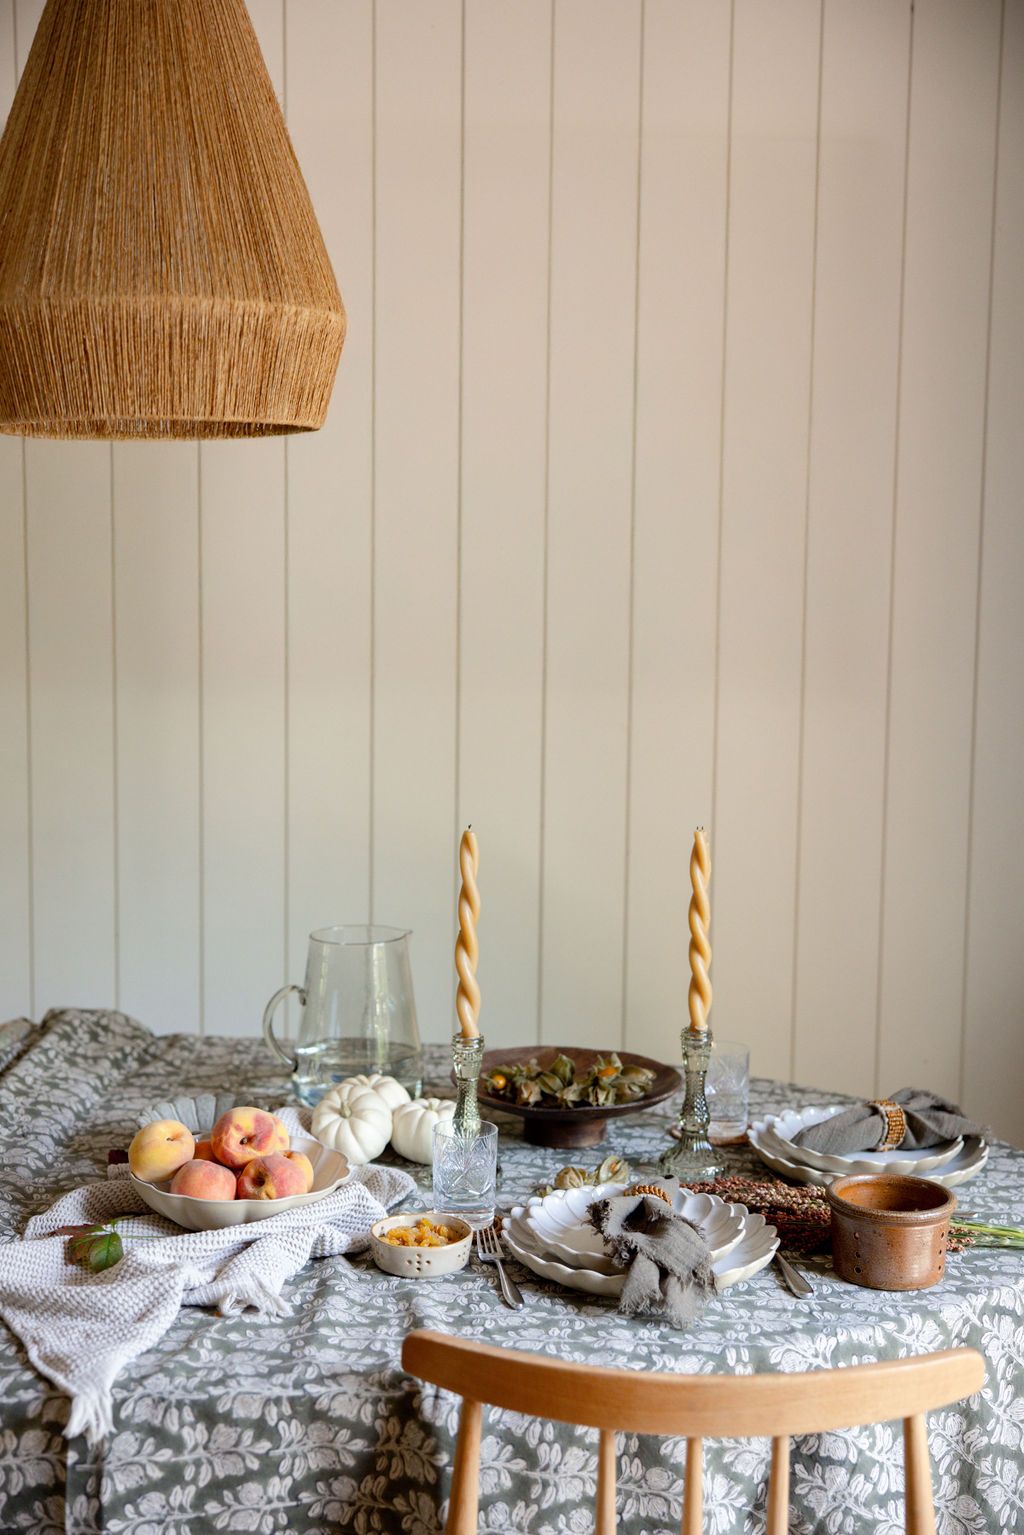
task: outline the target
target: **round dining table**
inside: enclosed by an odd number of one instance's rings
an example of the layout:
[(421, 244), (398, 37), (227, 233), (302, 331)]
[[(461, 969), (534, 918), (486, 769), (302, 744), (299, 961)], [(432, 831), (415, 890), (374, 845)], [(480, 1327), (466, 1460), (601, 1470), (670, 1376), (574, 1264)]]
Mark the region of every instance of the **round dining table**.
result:
[[(492, 1264), (427, 1281), (380, 1273), (366, 1252), (311, 1262), (286, 1288), (287, 1314), (225, 1316), (192, 1307), (115, 1384), (115, 1431), (97, 1450), (63, 1437), (68, 1401), (31, 1364), (17, 1338), (0, 1328), (0, 1531), (95, 1535), (205, 1535), (205, 1531), (428, 1535), (443, 1528), (459, 1408), (457, 1399), (402, 1372), (402, 1339), (413, 1328), (430, 1328), (515, 1349), (631, 1370), (693, 1373), (821, 1370), (968, 1345), (985, 1355), (984, 1391), (928, 1419), (939, 1535), (981, 1535), (1024, 1530), (1024, 1251), (975, 1248), (948, 1256), (945, 1277), (931, 1289), (894, 1294), (855, 1287), (836, 1278), (827, 1257), (796, 1260), (814, 1287), (805, 1300), (791, 1295), (774, 1264), (716, 1296), (689, 1330), (617, 1314), (615, 1302), (565, 1290), (512, 1262), (526, 1305), (511, 1311), (501, 1300)], [(14, 1236), (61, 1191), (104, 1176), (108, 1149), (126, 1146), (147, 1106), (182, 1093), (233, 1091), (239, 1101), (275, 1106), (287, 1100), (288, 1085), (260, 1041), (152, 1033), (123, 1014), (66, 1010), (0, 1035), (0, 1123), (10, 1154), (0, 1158), (0, 1243)], [(540, 1535), (582, 1535), (593, 1528), (597, 1433), (492, 1409), (484, 1418), (480, 1531)], [(903, 1528), (901, 1425), (882, 1424), (797, 1438), (791, 1447), (791, 1535), (894, 1535)], [(662, 1151), (679, 1102), (671, 1101), (609, 1123), (607, 1143), (586, 1153), (548, 1150), (525, 1143), (520, 1122), (501, 1115), (499, 1205), (519, 1203), (569, 1160), (591, 1167), (612, 1150), (637, 1165)], [(626, 1535), (658, 1535), (680, 1528), (685, 1443), (624, 1434), (619, 1437), (618, 1523)], [(716, 1535), (762, 1530), (770, 1442), (724, 1439), (705, 1443), (705, 1529)], [(980, 1217), (1024, 1225), (1024, 1152), (994, 1141), (988, 1165), (957, 1194)], [(843, 1095), (757, 1078), (751, 1084), (751, 1115), (842, 1099)], [(451, 1095), (445, 1047), (427, 1046), (425, 1090)], [(768, 1175), (745, 1147), (727, 1152), (728, 1172)]]

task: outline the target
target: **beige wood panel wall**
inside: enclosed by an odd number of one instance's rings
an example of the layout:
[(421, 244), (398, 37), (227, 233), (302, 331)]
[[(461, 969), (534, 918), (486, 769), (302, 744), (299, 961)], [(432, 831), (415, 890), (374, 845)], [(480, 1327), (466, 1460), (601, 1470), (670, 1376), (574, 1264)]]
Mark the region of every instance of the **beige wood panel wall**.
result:
[[(716, 1030), (752, 1043), (755, 1071), (865, 1091), (927, 1081), (1024, 1140), (1017, 1083), (1024, 1068), (1024, 602), (1024, 433), (1024, 0), (496, 0), (251, 0), (250, 7), (346, 296), (352, 324), (328, 426), (312, 439), (205, 445), (0, 444), (0, 1014), (39, 1014), (53, 1004), (120, 1005), (159, 1028), (254, 1033), (265, 996), (301, 972), (308, 929), (343, 919), (411, 925), (423, 1033), (442, 1039), (450, 1023), (457, 835), (470, 819), (482, 839), (484, 1023), (491, 1040), (620, 1043), (672, 1057), (685, 1002), (687, 857), (696, 822), (713, 833)], [(0, 0), (0, 112), (7, 109), (41, 9), (41, 0)]]

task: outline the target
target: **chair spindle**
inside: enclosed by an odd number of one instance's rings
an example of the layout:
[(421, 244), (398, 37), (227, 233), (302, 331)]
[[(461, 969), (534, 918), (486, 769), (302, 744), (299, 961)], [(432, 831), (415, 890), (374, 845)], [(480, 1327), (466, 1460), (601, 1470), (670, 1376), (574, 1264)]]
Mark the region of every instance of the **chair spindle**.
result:
[(692, 1438), (687, 1440), (686, 1462), (681, 1535), (702, 1535), (703, 1525), (703, 1462), (702, 1439)]
[(614, 1430), (602, 1429), (599, 1433), (599, 1447), (595, 1535), (614, 1535), (617, 1528), (616, 1503), (616, 1436)]
[(936, 1535), (936, 1528), (925, 1415), (919, 1414), (904, 1418), (905, 1524), (907, 1535)]
[(771, 1467), (768, 1488), (767, 1521), (766, 1535), (788, 1535), (789, 1476), (790, 1472), (790, 1442), (787, 1436), (779, 1436), (772, 1439)]
[(479, 1402), (464, 1397), (462, 1405), (452, 1478), (448, 1517), (446, 1521), (445, 1535), (477, 1535), (482, 1408)]

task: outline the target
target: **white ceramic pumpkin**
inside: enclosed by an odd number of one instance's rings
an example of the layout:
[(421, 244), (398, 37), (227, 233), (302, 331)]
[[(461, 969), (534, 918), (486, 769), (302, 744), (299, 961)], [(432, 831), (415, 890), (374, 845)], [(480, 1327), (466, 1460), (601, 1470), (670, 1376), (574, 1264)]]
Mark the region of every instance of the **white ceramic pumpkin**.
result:
[(364, 1165), (382, 1153), (390, 1138), (392, 1129), (392, 1114), (390, 1108), (376, 1092), (368, 1088), (354, 1088), (346, 1092), (342, 1083), (327, 1092), (314, 1109), (312, 1119), (312, 1134), (325, 1145), (344, 1154), (352, 1165)]
[(406, 1088), (394, 1077), (380, 1073), (354, 1075), (346, 1078), (336, 1085), (336, 1090), (346, 1094), (354, 1089), (365, 1088), (374, 1091), (392, 1111), (401, 1105), (410, 1102), (410, 1095)]
[(433, 1128), (440, 1120), (452, 1118), (455, 1108), (455, 1101), (432, 1098), (418, 1098), (397, 1108), (393, 1114), (391, 1138), (393, 1149), (401, 1156), (408, 1160), (423, 1164), (431, 1164), (433, 1160)]

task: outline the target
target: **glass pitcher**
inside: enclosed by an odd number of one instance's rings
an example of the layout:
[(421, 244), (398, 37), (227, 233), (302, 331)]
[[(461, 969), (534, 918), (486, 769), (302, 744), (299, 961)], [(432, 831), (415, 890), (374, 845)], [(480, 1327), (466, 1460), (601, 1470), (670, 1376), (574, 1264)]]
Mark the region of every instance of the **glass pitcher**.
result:
[[(333, 1084), (353, 1074), (380, 1072), (397, 1078), (414, 1097), (422, 1090), (422, 1060), (409, 953), (410, 931), (382, 926), (335, 926), (317, 930), (310, 934), (304, 986), (286, 985), (275, 993), (264, 1010), (263, 1029), (266, 1042), (290, 1068), (296, 1097), (306, 1105), (314, 1105)], [(280, 1042), (273, 1032), (273, 1017), (278, 1006), (292, 991), (298, 995), (303, 1011), (295, 1042)]]

